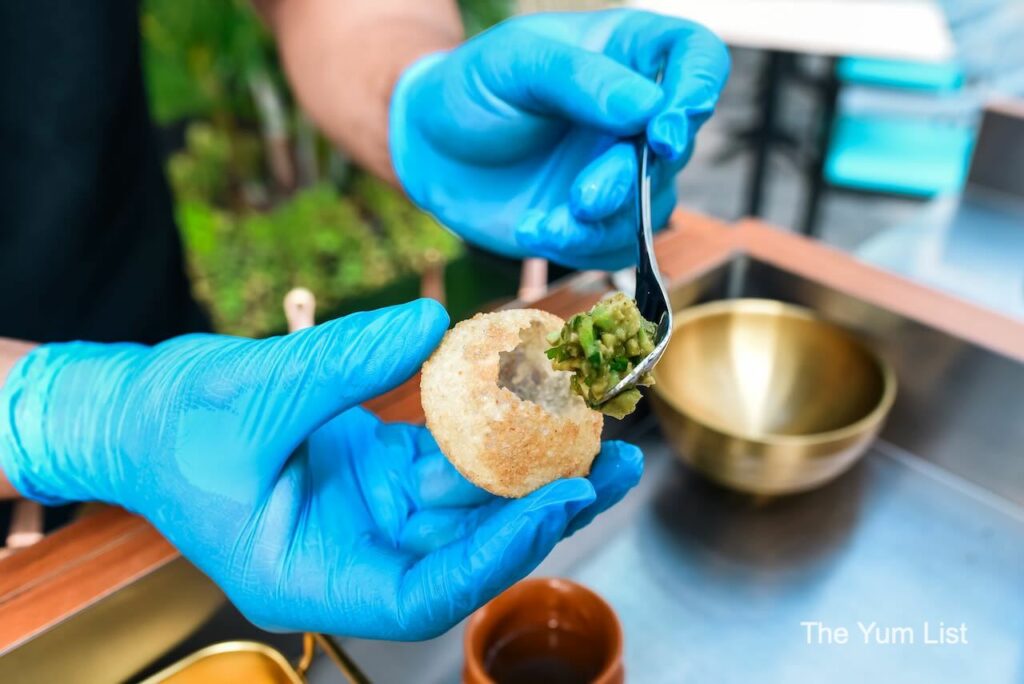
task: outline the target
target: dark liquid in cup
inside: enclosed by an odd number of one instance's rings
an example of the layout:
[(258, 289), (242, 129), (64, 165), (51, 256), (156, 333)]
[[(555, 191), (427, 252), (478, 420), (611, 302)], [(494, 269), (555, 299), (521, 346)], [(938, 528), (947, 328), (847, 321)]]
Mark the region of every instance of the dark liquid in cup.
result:
[(595, 649), (594, 641), (572, 631), (545, 628), (520, 632), (494, 644), (485, 655), (484, 666), (489, 676), (499, 684), (589, 684), (600, 674), (606, 654)]

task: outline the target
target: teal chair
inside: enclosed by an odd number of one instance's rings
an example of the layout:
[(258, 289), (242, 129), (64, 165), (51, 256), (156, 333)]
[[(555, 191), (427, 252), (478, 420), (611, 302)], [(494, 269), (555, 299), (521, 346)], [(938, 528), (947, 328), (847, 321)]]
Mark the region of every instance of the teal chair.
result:
[(928, 197), (957, 191), (963, 187), (970, 159), (975, 133), (972, 126), (940, 120), (905, 118), (888, 115), (841, 115), (836, 121), (824, 168), (825, 178), (830, 185), (857, 190)]
[[(824, 167), (825, 180), (831, 186), (862, 191), (929, 197), (962, 189), (967, 172), (975, 133), (973, 124), (924, 115), (914, 112), (900, 113), (898, 107), (893, 112), (841, 112), (835, 121)], [(863, 58), (844, 58), (837, 64), (837, 75), (843, 84), (947, 96), (963, 87), (964, 73), (955, 62), (933, 64)]]
[(918, 91), (947, 92), (957, 90), (962, 87), (964, 80), (963, 71), (957, 62), (927, 63), (871, 58), (849, 57), (839, 60), (837, 67), (837, 75), (843, 84), (852, 84), (893, 88)]

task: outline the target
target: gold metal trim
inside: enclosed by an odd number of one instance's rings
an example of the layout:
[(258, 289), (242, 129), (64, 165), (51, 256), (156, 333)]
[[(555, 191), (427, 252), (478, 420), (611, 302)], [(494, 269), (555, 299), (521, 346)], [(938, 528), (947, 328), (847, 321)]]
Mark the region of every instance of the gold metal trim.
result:
[(296, 671), (285, 657), (274, 648), (258, 642), (238, 640), (217, 643), (200, 649), (144, 680), (139, 684), (159, 684), (181, 673), (198, 662), (209, 657), (223, 654), (244, 652), (257, 653), (268, 658), (278, 665), (293, 684), (305, 684), (305, 679)]
[(292, 684), (306, 684), (306, 676), (315, 658), (316, 647), (319, 646), (339, 670), (349, 684), (372, 684), (368, 678), (332, 638), (324, 634), (306, 633), (303, 637), (303, 654), (298, 664), (294, 666), (277, 650), (260, 642), (241, 640), (221, 642), (200, 649), (144, 680), (139, 684), (161, 684), (207, 658), (228, 653), (255, 653), (266, 657), (273, 661)]

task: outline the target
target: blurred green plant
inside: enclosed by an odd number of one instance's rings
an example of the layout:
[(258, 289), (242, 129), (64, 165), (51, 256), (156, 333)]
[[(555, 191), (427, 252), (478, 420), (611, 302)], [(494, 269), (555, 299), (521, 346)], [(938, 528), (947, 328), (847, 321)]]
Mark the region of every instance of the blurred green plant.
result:
[(484, 30), (510, 16), (514, 9), (514, 0), (458, 0), (465, 30), (467, 36), (472, 36)]
[(395, 189), (363, 173), (344, 185), (345, 193), (325, 180), (297, 190), (265, 211), (252, 208), (253, 200), (238, 210), (227, 197), (236, 191), (229, 182), (228, 159), (246, 158), (252, 151), (232, 152), (232, 145), (251, 147), (257, 140), (245, 135), (229, 137), (207, 123), (193, 123), (189, 128), (186, 148), (172, 157), (168, 166), (176, 197), (176, 218), (181, 229), (196, 296), (207, 305), (218, 331), (258, 337), (285, 327), (280, 298), (292, 287), (303, 285), (316, 293), (321, 310), (332, 311), (346, 298), (382, 286), (400, 275), (422, 272), (425, 267), (454, 259), (462, 249), (459, 240), (410, 203)]
[[(319, 136), (298, 109), (286, 86), (271, 37), (245, 0), (144, 0), (142, 22), (145, 68), (153, 116), (160, 125), (184, 128), (184, 145), (169, 158), (168, 170), (195, 294), (206, 305), (219, 331), (255, 337), (278, 331), (285, 327), (280, 301), (289, 288), (301, 285), (314, 291), (322, 311), (335, 310), (342, 301), (459, 256), (461, 242), (389, 186), (361, 172), (349, 170), (345, 161)], [(476, 33), (507, 15), (509, 0), (465, 0), (461, 4), (468, 34)]]
[(281, 79), (271, 36), (245, 0), (144, 0), (141, 24), (145, 56), (144, 68), (154, 117), (160, 123), (172, 123), (185, 118), (251, 118), (254, 114), (247, 80), (255, 73), (273, 73), (279, 83)]

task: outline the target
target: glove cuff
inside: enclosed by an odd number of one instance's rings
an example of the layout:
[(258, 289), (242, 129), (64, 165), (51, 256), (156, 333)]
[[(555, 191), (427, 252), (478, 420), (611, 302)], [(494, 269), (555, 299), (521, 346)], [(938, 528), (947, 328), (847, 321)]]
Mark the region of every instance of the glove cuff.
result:
[(25, 497), (50, 506), (88, 500), (112, 501), (106, 494), (105, 478), (108, 442), (106, 428), (117, 422), (111, 413), (117, 410), (110, 374), (146, 349), (140, 345), (73, 342), (39, 346), (17, 362), (0, 390), (0, 466), (13, 487)]
[(429, 145), (410, 115), (412, 109), (410, 105), (415, 84), (435, 65), (447, 56), (448, 52), (443, 51), (428, 54), (417, 60), (402, 73), (393, 91), (389, 107), (388, 142), (392, 165), (399, 183), (411, 200), (419, 207), (425, 209), (425, 188), (415, 172), (411, 163), (415, 155), (410, 150), (416, 146)]

